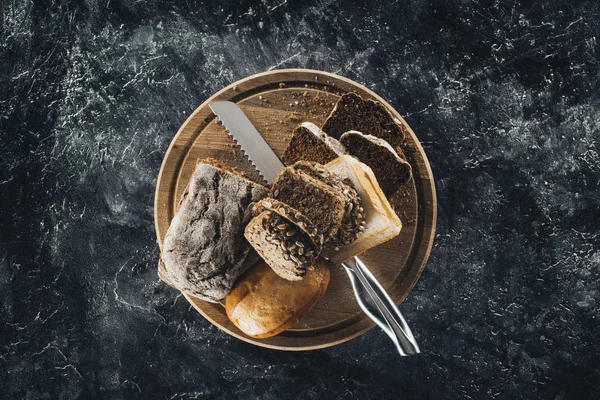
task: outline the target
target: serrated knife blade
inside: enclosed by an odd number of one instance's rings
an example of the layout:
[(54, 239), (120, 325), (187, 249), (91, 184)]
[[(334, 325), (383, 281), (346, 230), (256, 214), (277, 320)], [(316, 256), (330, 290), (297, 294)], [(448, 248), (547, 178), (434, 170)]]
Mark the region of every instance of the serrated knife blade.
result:
[(210, 102), (209, 106), (213, 112), (224, 126), (228, 133), (246, 155), (251, 163), (255, 166), (259, 174), (269, 183), (273, 183), (278, 174), (283, 170), (284, 166), (269, 145), (237, 104), (229, 101)]

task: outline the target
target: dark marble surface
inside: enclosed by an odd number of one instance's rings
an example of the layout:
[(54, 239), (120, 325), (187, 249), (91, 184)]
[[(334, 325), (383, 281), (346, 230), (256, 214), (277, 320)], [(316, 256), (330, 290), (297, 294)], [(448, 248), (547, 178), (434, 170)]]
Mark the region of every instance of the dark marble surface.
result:
[[(0, 356), (0, 397), (13, 399), (130, 398), (340, 398), (498, 398), (591, 399), (600, 397), (599, 305), (600, 228), (600, 2), (429, 1), (247, 1), (19, 1), (1, 0), (0, 51)], [(387, 337), (376, 329), (346, 344), (316, 352), (286, 353), (254, 347), (223, 334), (195, 312), (177, 293), (160, 282), (155, 274), (158, 255), (153, 223), (154, 185), (163, 154), (185, 116), (216, 90), (249, 74), (284, 67), (306, 67), (335, 72), (363, 83), (390, 101), (402, 113), (422, 141), (433, 168), (439, 197), (438, 235), (427, 269), (402, 307), (425, 353), (411, 358), (397, 358)]]

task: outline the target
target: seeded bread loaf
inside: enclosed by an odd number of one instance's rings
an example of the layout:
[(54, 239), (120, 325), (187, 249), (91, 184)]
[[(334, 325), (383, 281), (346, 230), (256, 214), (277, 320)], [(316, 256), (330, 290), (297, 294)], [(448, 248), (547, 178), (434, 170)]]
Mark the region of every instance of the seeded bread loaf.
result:
[(368, 134), (364, 134), (357, 131), (348, 131), (341, 136), (340, 140), (347, 148), (350, 154), (356, 157), (363, 163), (369, 166), (372, 170), (381, 188), (386, 196), (390, 196), (396, 192), (400, 187), (410, 180), (412, 172), (410, 164), (402, 159), (398, 155), (391, 145), (384, 140)]
[(341, 155), (347, 154), (346, 150), (340, 142), (324, 133), (323, 131), (311, 122), (304, 122), (295, 129), (289, 144), (283, 154), (282, 161), (287, 165), (291, 165), (298, 161), (302, 160), (316, 162), (322, 164), (329, 162)]
[(226, 171), (210, 163), (201, 162), (196, 167), (185, 194), (166, 234), (163, 247), (162, 260), (164, 264), (159, 270), (159, 276), (169, 284), (187, 294), (209, 301), (215, 302), (224, 298), (231, 288), (235, 280), (251, 265), (257, 261), (257, 256), (243, 236), (244, 228), (252, 216), (251, 211), (253, 205), (267, 195), (268, 189), (261, 185), (250, 181), (237, 174), (232, 170)]
[(318, 235), (311, 222), (298, 211), (284, 204), (272, 199), (265, 199), (255, 207), (255, 212), (259, 214), (251, 220), (245, 230), (245, 236), (249, 242), (258, 253), (279, 277), (289, 280), (302, 280), (306, 273), (307, 267), (311, 265), (322, 249), (320, 242), (314, 240)]
[(305, 161), (300, 161), (291, 166), (295, 170), (301, 171), (316, 179), (320, 180), (344, 195), (345, 199), (344, 215), (341, 226), (337, 233), (327, 239), (324, 244), (325, 247), (333, 249), (348, 245), (354, 241), (359, 233), (364, 230), (364, 219), (365, 215), (363, 207), (361, 205), (361, 200), (351, 182), (347, 180), (343, 181), (337, 176), (326, 170), (323, 166)]
[(330, 136), (339, 140), (344, 133), (351, 130), (355, 130), (378, 137), (385, 140), (395, 148), (400, 145), (405, 136), (405, 128), (399, 120), (391, 116), (385, 106), (378, 102), (369, 99), (365, 99), (354, 93), (349, 93), (342, 96), (338, 101), (322, 127), (322, 130)]
[(286, 167), (276, 179), (273, 185), (271, 193), (272, 197), (284, 203), (289, 205), (303, 214), (317, 227), (319, 233), (323, 234), (326, 240), (338, 231), (340, 227), (344, 216), (345, 206), (345, 198), (343, 194), (337, 190), (305, 173), (289, 167)]
[(317, 228), (305, 215), (286, 204), (283, 203), (271, 197), (267, 197), (255, 204), (252, 209), (253, 216), (255, 216), (265, 211), (271, 211), (276, 213), (290, 221), (294, 225), (307, 234), (310, 238), (319, 252), (323, 244), (324, 238)]
[(387, 241), (398, 235), (402, 227), (402, 223), (396, 214), (379, 186), (371, 169), (351, 156), (345, 155), (325, 165), (327, 170), (341, 178), (350, 181), (360, 197), (364, 209), (365, 221), (364, 230), (359, 233), (357, 239), (349, 245), (341, 248), (337, 251), (333, 249), (327, 249), (322, 252), (322, 256), (329, 258), (333, 263), (339, 263), (347, 260), (377, 245)]
[(227, 316), (244, 334), (257, 338), (265, 338), (273, 336), (296, 324), (313, 306), (324, 294), (328, 285), (330, 276), (329, 268), (322, 259), (317, 259), (308, 269), (304, 280), (293, 282), (280, 277), (263, 261), (259, 262), (243, 275), (235, 284), (232, 290), (227, 297), (225, 303)]

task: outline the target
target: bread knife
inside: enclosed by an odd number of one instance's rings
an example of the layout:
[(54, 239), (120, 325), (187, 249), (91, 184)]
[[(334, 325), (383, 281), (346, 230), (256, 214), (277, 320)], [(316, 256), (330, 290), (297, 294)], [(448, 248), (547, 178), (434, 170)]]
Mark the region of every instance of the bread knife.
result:
[(245, 154), (261, 176), (269, 183), (273, 183), (278, 174), (284, 169), (284, 165), (270, 147), (263, 137), (257, 130), (237, 104), (229, 101), (211, 102), (209, 106), (220, 122), (225, 128), (230, 137), (232, 138)]
[[(348, 274), (358, 303), (361, 308), (393, 341), (400, 355), (405, 356), (419, 353), (420, 351), (415, 339), (400, 311), (390, 297), (367, 267), (358, 257), (354, 258), (342, 264)], [(209, 106), (229, 135), (241, 149), (260, 174), (267, 182), (272, 183), (283, 169), (284, 165), (238, 105), (229, 101), (210, 102)]]

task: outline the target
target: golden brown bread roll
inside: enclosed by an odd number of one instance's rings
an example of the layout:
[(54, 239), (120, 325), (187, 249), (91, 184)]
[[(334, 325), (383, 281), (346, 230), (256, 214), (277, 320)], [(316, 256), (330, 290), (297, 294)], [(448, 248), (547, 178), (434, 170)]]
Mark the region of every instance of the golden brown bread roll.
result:
[(280, 277), (262, 260), (252, 267), (242, 277), (238, 279), (233, 288), (226, 298), (226, 312), (230, 320), (247, 335), (257, 338), (265, 338), (273, 336), (296, 324), (324, 294), (329, 282), (330, 276), (329, 269), (325, 261), (318, 258), (312, 268), (308, 268), (305, 278), (300, 281), (290, 281)]

